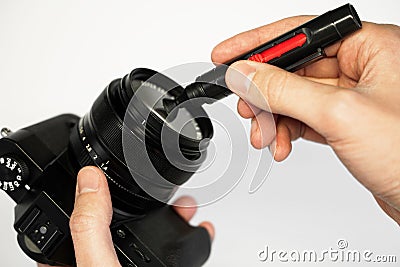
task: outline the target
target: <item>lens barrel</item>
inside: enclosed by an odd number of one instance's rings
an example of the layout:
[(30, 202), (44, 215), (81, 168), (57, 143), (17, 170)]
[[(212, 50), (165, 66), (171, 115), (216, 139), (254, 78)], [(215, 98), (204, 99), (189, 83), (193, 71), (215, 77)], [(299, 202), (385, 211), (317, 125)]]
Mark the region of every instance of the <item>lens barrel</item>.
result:
[[(140, 68), (134, 70), (123, 78), (112, 81), (99, 96), (88, 113), (82, 118), (77, 126), (72, 132), (70, 138), (70, 148), (80, 167), (91, 165), (96, 165), (102, 169), (108, 178), (114, 208), (124, 213), (133, 215), (142, 214), (149, 210), (163, 205), (161, 201), (155, 199), (143, 190), (136, 181), (138, 177), (132, 177), (132, 175), (151, 181), (155, 178), (154, 173), (141, 169), (149, 158), (156, 172), (167, 182), (162, 185), (155, 182), (154, 186), (159, 188), (151, 189), (158, 191), (157, 195), (162, 195), (164, 200), (171, 198), (177, 187), (187, 181), (200, 166), (209, 142), (213, 134), (212, 124), (203, 108), (197, 109), (198, 114), (193, 119), (194, 130), (198, 131), (196, 138), (184, 134), (166, 124), (160, 115), (164, 111), (147, 105), (134, 96), (140, 88), (142, 94), (152, 96), (156, 94), (173, 99), (182, 93), (184, 89), (178, 84), (164, 75), (149, 69)], [(179, 149), (183, 156), (184, 165), (192, 165), (190, 169), (179, 168), (179, 164), (172, 164), (163, 149), (162, 131), (173, 132), (179, 137)], [(128, 151), (124, 151), (123, 138), (123, 132), (128, 124), (129, 132), (132, 136)], [(125, 159), (125, 155), (133, 155), (135, 162), (134, 166), (130, 166)], [(143, 88), (143, 84), (148, 85)], [(135, 101), (131, 102), (134, 97)]]

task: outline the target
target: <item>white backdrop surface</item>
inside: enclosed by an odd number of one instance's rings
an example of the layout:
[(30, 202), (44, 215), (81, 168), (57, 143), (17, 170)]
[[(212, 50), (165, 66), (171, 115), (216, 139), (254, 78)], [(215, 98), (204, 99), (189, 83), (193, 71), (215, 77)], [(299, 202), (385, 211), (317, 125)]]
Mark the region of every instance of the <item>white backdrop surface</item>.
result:
[[(1, 0), (0, 5), (0, 126), (17, 129), (61, 113), (73, 113), (81, 115), (88, 111), (95, 98), (112, 79), (121, 77), (135, 67), (146, 67), (161, 70), (183, 63), (210, 60), (210, 52), (217, 43), (239, 32), (263, 25), (288, 16), (303, 14), (320, 14), (346, 2), (330, 0), (322, 1), (260, 1), (256, 0), (236, 1), (151, 1), (40, 1)], [(201, 208), (192, 223), (209, 220), (215, 224), (216, 234), (211, 257), (205, 266), (263, 266), (268, 264), (259, 260), (256, 254), (267, 245), (274, 250), (301, 250), (312, 249), (318, 251), (335, 247), (338, 239), (345, 239), (351, 249), (369, 250), (382, 255), (395, 255), (400, 262), (400, 228), (380, 210), (370, 194), (351, 177), (329, 148), (298, 140), (289, 159), (273, 166), (272, 171), (266, 182), (256, 194), (248, 195), (248, 185), (251, 177), (247, 177), (226, 197), (214, 204)], [(0, 266), (34, 266), (33, 262), (24, 255), (17, 245), (13, 228), (13, 203), (3, 192), (0, 196), (1, 219)], [(398, 13), (400, 3), (394, 0), (368, 1), (352, 1), (363, 20), (385, 23), (400, 24)], [(231, 97), (225, 102), (234, 108), (236, 97)], [(308, 266), (308, 263), (286, 263), (291, 266)], [(334, 266), (354, 266), (354, 263), (336, 263)], [(329, 261), (320, 266), (332, 266)], [(397, 266), (392, 263), (378, 266)]]

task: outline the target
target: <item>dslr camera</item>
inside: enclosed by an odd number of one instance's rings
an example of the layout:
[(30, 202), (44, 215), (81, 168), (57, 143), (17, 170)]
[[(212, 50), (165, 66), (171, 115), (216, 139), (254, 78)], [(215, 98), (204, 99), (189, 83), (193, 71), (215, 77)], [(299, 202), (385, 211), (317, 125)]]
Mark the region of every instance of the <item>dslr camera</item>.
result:
[[(38, 262), (53, 265), (76, 265), (72, 240), (69, 228), (69, 219), (73, 210), (77, 173), (84, 166), (93, 165), (101, 168), (108, 180), (113, 206), (113, 219), (110, 227), (114, 246), (122, 266), (200, 266), (208, 259), (211, 244), (209, 235), (204, 228), (190, 226), (166, 203), (171, 199), (179, 186), (186, 182), (199, 167), (204, 160), (209, 142), (213, 134), (212, 124), (205, 111), (199, 106), (195, 110), (180, 108), (169, 122), (162, 103), (164, 99), (173, 100), (183, 92), (183, 88), (167, 77), (152, 70), (142, 68), (134, 70), (122, 78), (112, 81), (99, 96), (88, 113), (81, 118), (71, 114), (60, 115), (14, 132), (3, 128), (0, 143), (0, 188), (16, 202), (14, 227), (19, 245), (28, 256)], [(171, 147), (178, 151), (179, 157), (167, 155), (163, 141), (164, 134), (177, 141)]]

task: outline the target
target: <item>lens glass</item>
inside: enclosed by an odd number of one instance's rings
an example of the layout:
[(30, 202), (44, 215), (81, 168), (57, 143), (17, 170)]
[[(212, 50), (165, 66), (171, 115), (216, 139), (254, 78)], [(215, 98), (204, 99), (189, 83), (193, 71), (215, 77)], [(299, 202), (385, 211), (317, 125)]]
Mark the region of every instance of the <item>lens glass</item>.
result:
[(138, 96), (147, 109), (159, 119), (164, 124), (180, 134), (188, 138), (196, 140), (202, 140), (203, 136), (198, 124), (191, 114), (187, 109), (183, 108), (176, 108), (175, 112), (169, 113), (172, 115), (168, 115), (164, 108), (163, 101), (165, 99), (169, 99), (173, 100), (174, 96), (170, 94), (166, 91), (160, 87), (150, 82), (146, 81), (132, 81), (132, 88), (140, 88), (140, 95)]

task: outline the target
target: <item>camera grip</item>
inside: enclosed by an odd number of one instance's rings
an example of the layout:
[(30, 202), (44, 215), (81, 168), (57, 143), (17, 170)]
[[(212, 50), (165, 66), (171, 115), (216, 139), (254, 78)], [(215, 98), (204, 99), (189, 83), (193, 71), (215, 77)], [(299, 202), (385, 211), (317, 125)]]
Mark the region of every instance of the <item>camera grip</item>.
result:
[(139, 220), (127, 221), (112, 227), (112, 232), (113, 240), (121, 265), (130, 267), (143, 266), (149, 267), (164, 266), (178, 267), (179, 266), (201, 266), (208, 259), (211, 248), (211, 242), (210, 237), (206, 229), (202, 227), (194, 227), (185, 222), (170, 206), (166, 206), (152, 211), (143, 218)]

